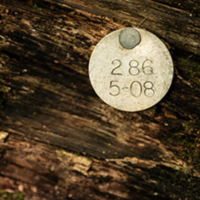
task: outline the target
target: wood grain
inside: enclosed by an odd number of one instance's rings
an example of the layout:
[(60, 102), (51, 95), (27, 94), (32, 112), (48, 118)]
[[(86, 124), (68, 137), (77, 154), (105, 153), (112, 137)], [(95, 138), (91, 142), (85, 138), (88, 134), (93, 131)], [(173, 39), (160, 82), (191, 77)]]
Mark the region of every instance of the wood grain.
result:
[[(185, 138), (197, 138), (195, 145), (199, 145), (198, 135), (199, 127), (200, 100), (198, 71), (200, 47), (199, 39), (200, 24), (199, 15), (192, 18), (189, 11), (173, 7), (169, 5), (148, 0), (122, 1), (104, 0), (78, 0), (74, 1), (66, 0), (54, 1), (48, 0), (40, 1), (14, 1), (10, 2), (3, 0), (0, 4), (1, 15), (0, 22), (0, 83), (6, 87), (6, 96), (5, 107), (1, 113), (1, 129), (9, 134), (5, 141), (0, 143), (0, 188), (11, 192), (22, 191), (27, 199), (139, 199), (176, 199), (181, 198), (198, 199), (199, 179), (198, 149), (194, 149), (195, 161), (190, 162), (176, 153), (185, 147), (182, 141), (175, 141), (176, 133), (185, 134)], [(150, 109), (137, 113), (132, 113), (119, 111), (103, 103), (97, 96), (91, 86), (88, 75), (88, 63), (92, 51), (100, 39), (112, 31), (129, 25), (147, 29), (161, 38), (170, 50), (174, 61), (175, 75), (172, 86), (164, 99), (158, 104)], [(196, 185), (191, 189), (188, 181), (191, 177)], [(93, 160), (88, 164), (84, 159)]]

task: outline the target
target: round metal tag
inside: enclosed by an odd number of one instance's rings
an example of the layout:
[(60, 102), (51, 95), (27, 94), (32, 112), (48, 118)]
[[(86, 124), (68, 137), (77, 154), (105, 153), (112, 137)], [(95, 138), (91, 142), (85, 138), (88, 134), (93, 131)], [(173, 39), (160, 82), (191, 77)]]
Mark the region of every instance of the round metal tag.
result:
[[(89, 75), (92, 86), (99, 97), (107, 104), (117, 109), (125, 111), (139, 111), (147, 109), (158, 103), (167, 93), (171, 85), (174, 71), (172, 59), (168, 50), (162, 41), (155, 35), (143, 29), (135, 28), (138, 33), (137, 38), (138, 43), (132, 42), (130, 41), (130, 44), (134, 43), (137, 45), (129, 48), (126, 40), (124, 48), (123, 43), (124, 34), (131, 32), (129, 31), (123, 32), (126, 28), (117, 30), (105, 36), (96, 46), (91, 56), (89, 63)], [(119, 37), (123, 37), (121, 42)], [(131, 40), (132, 36), (127, 38)], [(126, 49), (125, 46), (128, 46)]]

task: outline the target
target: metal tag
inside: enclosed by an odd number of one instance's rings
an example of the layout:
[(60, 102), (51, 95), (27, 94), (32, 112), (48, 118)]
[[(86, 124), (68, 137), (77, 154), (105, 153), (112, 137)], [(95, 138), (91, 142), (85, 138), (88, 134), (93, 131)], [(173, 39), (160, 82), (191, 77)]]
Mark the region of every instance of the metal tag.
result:
[(145, 30), (137, 28), (136, 29), (130, 28), (123, 28), (115, 31), (105, 36), (96, 46), (91, 56), (89, 63), (89, 75), (92, 86), (99, 97), (107, 104), (117, 109), (125, 111), (139, 111), (147, 109), (158, 103), (167, 93), (171, 85), (174, 71), (172, 59), (168, 50), (162, 41), (155, 35)]

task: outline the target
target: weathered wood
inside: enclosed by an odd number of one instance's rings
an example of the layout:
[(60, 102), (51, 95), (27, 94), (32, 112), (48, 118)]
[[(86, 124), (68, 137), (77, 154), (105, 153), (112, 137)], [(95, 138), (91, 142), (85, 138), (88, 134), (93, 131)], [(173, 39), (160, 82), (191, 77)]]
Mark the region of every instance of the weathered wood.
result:
[[(6, 94), (6, 105), (1, 114), (1, 129), (10, 135), (0, 145), (0, 188), (11, 192), (22, 191), (27, 199), (140, 199), (199, 199), (200, 166), (199, 134), (200, 124), (198, 116), (200, 112), (199, 69), (200, 40), (199, 36), (200, 28), (199, 13), (194, 17), (189, 16), (193, 11), (173, 7), (169, 5), (148, 0), (122, 1), (104, 0), (78, 0), (74, 1), (68, 0), (54, 1), (50, 0), (38, 1), (15, 1), (9, 2), (5, 0), (0, 3), (1, 17), (0, 22), (0, 83), (5, 86), (2, 94)], [(158, 35), (166, 44), (171, 51), (175, 66), (175, 76), (171, 89), (163, 100), (151, 109), (137, 113), (121, 112), (105, 104), (97, 97), (92, 88), (88, 76), (88, 63), (91, 52), (99, 40), (111, 31), (130, 25), (146, 29)]]
[[(187, 52), (191, 52), (197, 55), (200, 55), (200, 46), (199, 42), (200, 38), (199, 34), (200, 30), (199, 28), (200, 24), (198, 18), (192, 18), (194, 10), (198, 8), (198, 5), (193, 3), (193, 7), (189, 8), (192, 10), (184, 10), (170, 6), (168, 6), (158, 2), (150, 0), (121, 1), (108, 0), (91, 0), (89, 4), (87, 0), (81, 0), (73, 1), (71, 0), (62, 2), (68, 5), (91, 13), (103, 15), (108, 16), (111, 18), (117, 17), (120, 21), (128, 24), (134, 26), (140, 26), (151, 31), (156, 34), (175, 47), (183, 50)], [(53, 3), (55, 2), (51, 0), (45, 1)], [(188, 1), (184, 1), (186, 2), (181, 2), (184, 6), (184, 3), (188, 3)], [(59, 4), (62, 5), (62, 3)]]

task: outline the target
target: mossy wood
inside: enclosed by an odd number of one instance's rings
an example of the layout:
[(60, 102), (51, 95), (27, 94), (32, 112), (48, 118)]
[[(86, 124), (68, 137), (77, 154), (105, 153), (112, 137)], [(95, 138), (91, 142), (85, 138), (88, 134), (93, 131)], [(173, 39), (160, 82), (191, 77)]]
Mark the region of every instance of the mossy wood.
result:
[[(11, 1), (0, 0), (0, 81), (1, 85), (0, 96), (1, 115), (0, 148), (0, 194), (2, 198), (11, 193), (15, 193), (11, 197), (21, 199), (46, 199), (50, 200), (75, 199), (120, 199), (148, 200), (159, 199), (200, 199), (200, 152), (199, 145), (200, 123), (199, 119), (200, 107), (200, 57), (200, 21), (199, 6), (197, 1), (174, 1), (162, 0), (158, 1), (142, 0), (126, 1), (116, 0), (62, 0), (58, 1), (48, 0)], [(162, 101), (150, 109), (135, 113), (119, 111), (107, 105), (98, 98), (91, 86), (88, 74), (88, 64), (91, 53), (98, 41), (110, 32), (128, 26), (138, 27), (150, 31), (159, 37), (166, 45), (171, 52), (175, 68), (174, 80), (171, 89)]]

